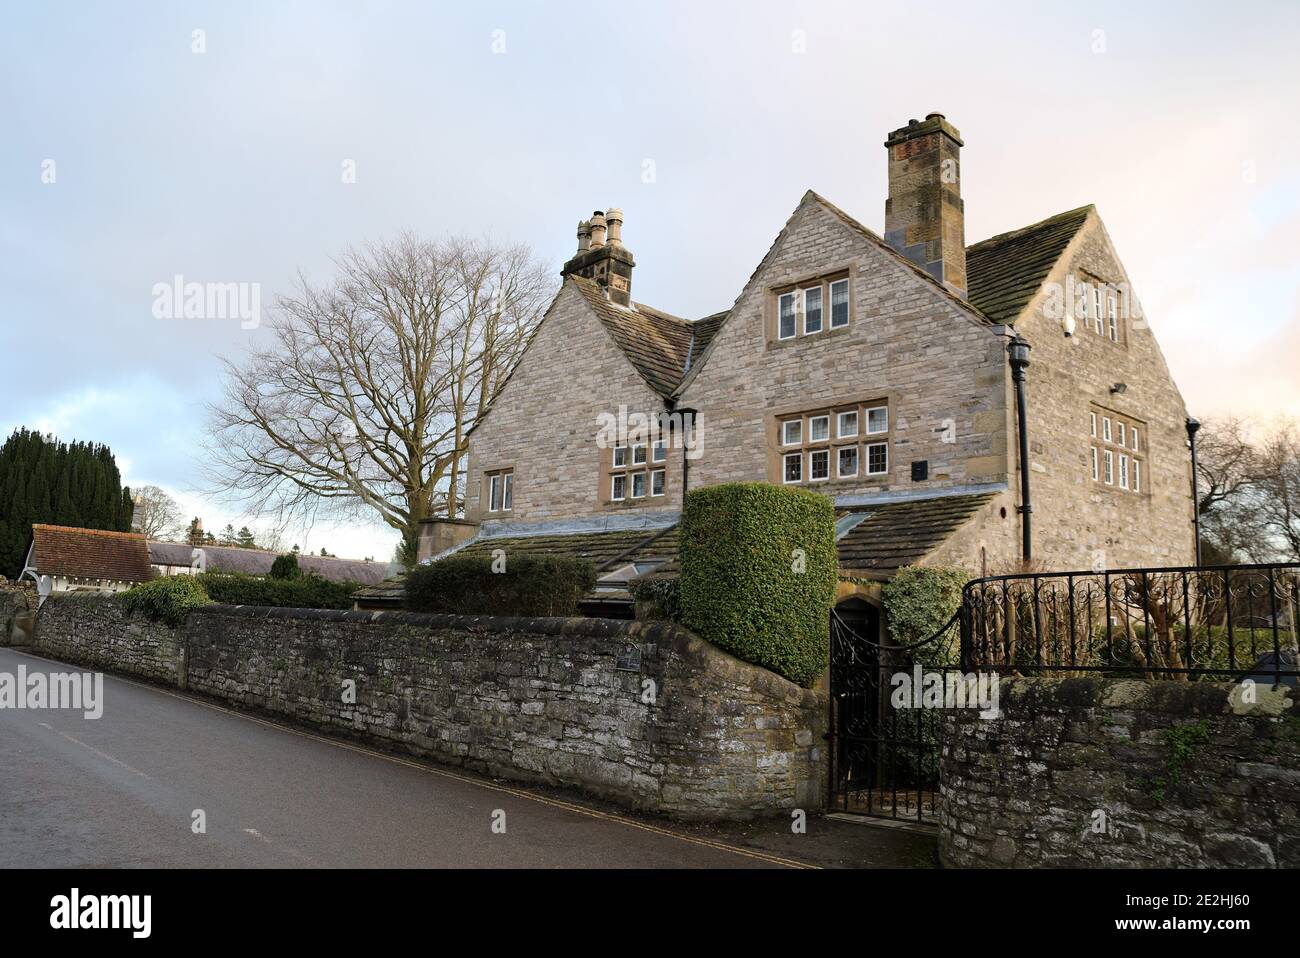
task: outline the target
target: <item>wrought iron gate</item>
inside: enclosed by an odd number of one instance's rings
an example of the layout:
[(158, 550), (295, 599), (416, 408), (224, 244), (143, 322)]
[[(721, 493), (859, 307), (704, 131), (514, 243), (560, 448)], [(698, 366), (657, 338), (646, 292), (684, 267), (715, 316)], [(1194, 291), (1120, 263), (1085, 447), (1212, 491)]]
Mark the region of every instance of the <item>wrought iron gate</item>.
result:
[(910, 693), (918, 664), (927, 671), (957, 668), (957, 616), (932, 637), (908, 647), (881, 643), (877, 614), (851, 616), (841, 607), (832, 612), (831, 628), (830, 805), (833, 810), (932, 824), (937, 818), (939, 754), (937, 710), (914, 707)]

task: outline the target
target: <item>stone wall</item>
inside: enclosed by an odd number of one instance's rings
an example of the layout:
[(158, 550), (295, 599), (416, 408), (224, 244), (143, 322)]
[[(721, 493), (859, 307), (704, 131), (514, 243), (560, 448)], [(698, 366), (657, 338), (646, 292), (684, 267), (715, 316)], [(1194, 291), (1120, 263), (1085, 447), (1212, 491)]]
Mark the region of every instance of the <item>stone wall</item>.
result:
[(0, 646), (22, 643), (22, 638), (15, 630), (16, 623), (20, 623), (36, 606), (36, 596), (34, 587), (29, 583), (12, 582), (0, 576)]
[(1144, 682), (1085, 678), (1005, 680), (1000, 689), (1002, 718), (986, 720), (969, 710), (947, 710), (942, 723), (940, 856), (950, 867), (1300, 867), (1300, 726), (1295, 689), (1255, 687), (1256, 703), (1243, 703), (1239, 686), (1218, 683)]
[[(38, 618), (37, 649), (68, 661), (169, 680), (243, 708), (494, 776), (574, 787), (627, 805), (693, 819), (737, 818), (824, 805), (826, 697), (738, 660), (672, 625), (589, 619), (527, 619), (422, 615), (402, 612), (346, 612), (214, 606), (191, 612), (184, 628), (176, 632), (125, 615), (113, 599), (68, 598), (48, 602)], [(175, 651), (162, 667), (162, 633), (170, 634)], [(355, 682), (355, 702), (344, 699), (347, 681)]]
[(53, 593), (42, 604), (37, 614), (33, 648), (41, 654), (86, 667), (117, 672), (174, 683), (183, 675), (183, 639), (178, 631), (140, 616), (128, 614), (120, 597), (89, 592)]

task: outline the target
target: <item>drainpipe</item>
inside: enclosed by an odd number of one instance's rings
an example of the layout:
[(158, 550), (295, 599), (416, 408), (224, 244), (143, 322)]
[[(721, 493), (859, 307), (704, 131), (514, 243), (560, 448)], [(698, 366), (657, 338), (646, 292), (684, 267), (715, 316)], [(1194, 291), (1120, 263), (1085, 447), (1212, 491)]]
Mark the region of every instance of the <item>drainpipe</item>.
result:
[(1195, 543), (1194, 553), (1195, 557), (1195, 564), (1199, 567), (1201, 563), (1201, 539), (1199, 517), (1199, 498), (1196, 435), (1202, 424), (1193, 417), (1189, 417), (1186, 421), (1185, 426), (1190, 446), (1192, 474), (1193, 516)]
[(1032, 558), (1030, 471), (1026, 393), (1025, 387), (1026, 375), (1025, 371), (1029, 364), (1030, 344), (1018, 334), (1009, 342), (1007, 347), (1017, 401), (1017, 426), (1019, 442), (1019, 464), (1022, 504), (1017, 508), (1022, 517), (1022, 561), (1028, 565)]
[[(689, 475), (689, 460), (688, 456), (689, 450), (688, 429), (693, 427), (697, 410), (689, 408), (675, 410), (682, 416), (682, 442), (683, 446), (682, 463), (682, 492), (681, 503), (684, 511)], [(692, 425), (688, 428), (688, 422)]]

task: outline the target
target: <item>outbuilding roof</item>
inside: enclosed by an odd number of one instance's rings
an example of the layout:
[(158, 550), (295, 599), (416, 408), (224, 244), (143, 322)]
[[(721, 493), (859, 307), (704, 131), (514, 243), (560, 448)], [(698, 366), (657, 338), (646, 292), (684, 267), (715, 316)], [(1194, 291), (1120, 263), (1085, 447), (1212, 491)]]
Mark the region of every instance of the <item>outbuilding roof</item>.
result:
[(146, 540), (142, 534), (33, 523), (30, 563), (40, 575), (120, 582), (145, 582), (152, 576)]

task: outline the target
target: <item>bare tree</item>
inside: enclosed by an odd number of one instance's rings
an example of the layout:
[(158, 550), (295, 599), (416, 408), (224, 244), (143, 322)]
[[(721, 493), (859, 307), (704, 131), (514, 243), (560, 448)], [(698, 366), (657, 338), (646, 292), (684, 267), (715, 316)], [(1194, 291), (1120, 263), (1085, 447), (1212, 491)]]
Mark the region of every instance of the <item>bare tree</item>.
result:
[(1254, 518), (1262, 534), (1257, 556), (1262, 562), (1270, 559), (1300, 563), (1300, 430), (1293, 420), (1281, 420), (1261, 443), (1258, 452), (1259, 469), (1255, 484), (1253, 508)]
[(138, 488), (134, 494), (133, 531), (143, 533), (146, 538), (152, 540), (162, 540), (180, 538), (184, 533), (183, 513), (178, 503), (162, 489), (155, 485), (147, 485)]
[(503, 247), (460, 237), (433, 243), (405, 233), (395, 241), (348, 250), (336, 263), (338, 275), (333, 283), (315, 287), (300, 277), (298, 294), (279, 298), (271, 325), (275, 342), (239, 364), (227, 360), (225, 398), (210, 409), (211, 463), (209, 474), (217, 493), (243, 500), (249, 514), (304, 519), (323, 511), (339, 515), (373, 513), (402, 534), (405, 555), (413, 556), (421, 518), (436, 515), (458, 516), (463, 500), (462, 462), (468, 433), (516, 364), (555, 289), (556, 282), (525, 246)]

